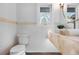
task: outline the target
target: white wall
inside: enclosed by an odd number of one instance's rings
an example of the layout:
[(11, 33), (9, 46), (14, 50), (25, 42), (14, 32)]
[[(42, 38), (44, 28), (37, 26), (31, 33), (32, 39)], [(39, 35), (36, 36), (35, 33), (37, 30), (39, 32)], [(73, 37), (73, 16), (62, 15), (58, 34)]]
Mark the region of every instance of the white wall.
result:
[(4, 20), (2, 21), (0, 21), (0, 54), (5, 54), (9, 53), (11, 47), (15, 44), (16, 40), (15, 41), (16, 29), (16, 24), (8, 22), (5, 21), (9, 21), (16, 22), (16, 4), (10, 4), (4, 3), (0, 3), (0, 20)]
[[(76, 10), (77, 8), (76, 12), (77, 10), (76, 14), (77, 12), (77, 19), (79, 19), (79, 5), (75, 6), (77, 7)], [(76, 24), (78, 26), (76, 26), (79, 30), (79, 21), (77, 21)]]
[(18, 21), (22, 21), (31, 22), (36, 22), (36, 4), (34, 3), (19, 3), (17, 4), (16, 5), (17, 10), (16, 8), (17, 14), (16, 12), (17, 16)]
[(5, 54), (9, 53), (10, 49), (15, 43), (16, 39), (15, 41), (16, 30), (15, 27), (16, 29), (16, 25), (3, 23), (0, 23), (0, 54)]
[[(16, 11), (17, 21), (18, 23), (24, 23), (24, 25), (23, 24), (17, 24), (17, 28), (18, 30), (17, 30), (18, 33), (26, 33), (26, 35), (28, 34), (28, 35), (32, 32), (32, 29), (29, 29), (29, 30), (27, 29), (27, 25), (36, 25), (32, 23), (36, 23), (37, 21), (36, 17), (38, 16), (36, 15), (36, 4), (35, 3), (18, 3), (18, 4), (16, 4), (16, 10), (17, 12)], [(23, 35), (23, 34), (20, 34), (20, 35)], [(28, 23), (28, 24), (27, 23)], [(30, 24), (29, 24), (30, 23)], [(23, 26), (22, 25), (23, 25)]]
[(0, 17), (5, 17), (10, 18), (16, 20), (16, 4), (14, 3), (0, 3)]
[(59, 14), (60, 16), (59, 12), (60, 14), (59, 5), (57, 4), (53, 4), (53, 10), (52, 8), (53, 12), (52, 10), (53, 14), (54, 28), (56, 29), (58, 27), (56, 27), (60, 20), (58, 19), (60, 19)]

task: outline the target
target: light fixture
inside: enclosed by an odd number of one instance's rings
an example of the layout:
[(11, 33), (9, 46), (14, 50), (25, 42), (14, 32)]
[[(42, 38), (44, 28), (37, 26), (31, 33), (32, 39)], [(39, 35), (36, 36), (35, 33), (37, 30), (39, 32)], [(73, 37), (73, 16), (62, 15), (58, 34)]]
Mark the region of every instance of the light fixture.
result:
[(62, 13), (65, 19), (66, 17), (64, 13), (64, 3), (61, 3), (59, 4), (60, 8), (61, 11), (59, 12), (63, 12)]
[(61, 6), (59, 7), (63, 9), (64, 7), (64, 3), (60, 3), (59, 5)]

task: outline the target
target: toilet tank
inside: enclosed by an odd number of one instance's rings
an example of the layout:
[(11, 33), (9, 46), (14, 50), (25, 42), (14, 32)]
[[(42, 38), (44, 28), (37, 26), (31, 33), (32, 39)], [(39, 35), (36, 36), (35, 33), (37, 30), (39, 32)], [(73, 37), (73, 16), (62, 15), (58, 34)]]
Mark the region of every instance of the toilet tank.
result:
[(19, 38), (19, 44), (24, 45), (28, 44), (28, 41), (29, 39), (27, 35), (20, 35)]

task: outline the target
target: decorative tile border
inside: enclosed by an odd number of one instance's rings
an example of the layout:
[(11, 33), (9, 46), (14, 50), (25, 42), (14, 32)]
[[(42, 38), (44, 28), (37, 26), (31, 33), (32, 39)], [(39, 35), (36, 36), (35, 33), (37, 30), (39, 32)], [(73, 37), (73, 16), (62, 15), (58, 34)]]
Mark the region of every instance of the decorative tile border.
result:
[(0, 17), (0, 23), (5, 23), (16, 24), (16, 20), (11, 20), (7, 18), (3, 17)]
[(0, 17), (0, 23), (7, 23), (12, 24), (16, 24), (21, 26), (22, 24), (22, 26), (31, 25), (36, 25), (38, 23), (32, 22), (27, 22), (29, 21), (21, 22), (17, 22), (16, 20), (10, 19), (4, 17)]
[(29, 25), (36, 25), (38, 23), (33, 22), (29, 22), (25, 21), (27, 22), (19, 22), (16, 24), (21, 25), (26, 25), (24, 26)]

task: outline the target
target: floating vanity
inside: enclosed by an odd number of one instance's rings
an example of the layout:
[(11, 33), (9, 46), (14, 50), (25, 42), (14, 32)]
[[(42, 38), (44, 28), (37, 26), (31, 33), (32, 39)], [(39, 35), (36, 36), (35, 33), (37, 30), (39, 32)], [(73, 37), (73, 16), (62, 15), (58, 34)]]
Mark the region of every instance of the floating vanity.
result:
[[(60, 30), (59, 33), (54, 33), (51, 31), (48, 32), (48, 37), (52, 44), (54, 44), (56, 47), (62, 54), (66, 54), (66, 55), (72, 55), (72, 54), (74, 55), (77, 54), (77, 55), (79, 54), (79, 36), (78, 35), (79, 33), (78, 32), (79, 32), (79, 30), (78, 29), (74, 30), (74, 29), (68, 29), (68, 31), (64, 30)], [(73, 34), (72, 36), (71, 34)], [(70, 31), (72, 31), (70, 32)], [(77, 32), (77, 33), (76, 32)], [(76, 34), (75, 33), (76, 33)], [(77, 35), (76, 35), (77, 34)]]

